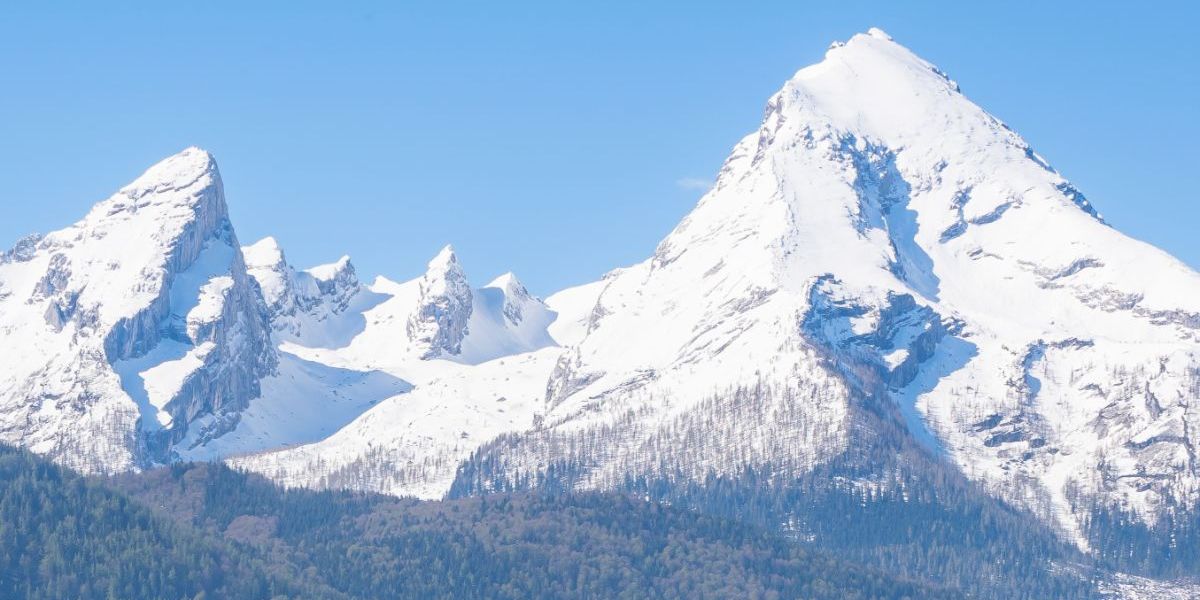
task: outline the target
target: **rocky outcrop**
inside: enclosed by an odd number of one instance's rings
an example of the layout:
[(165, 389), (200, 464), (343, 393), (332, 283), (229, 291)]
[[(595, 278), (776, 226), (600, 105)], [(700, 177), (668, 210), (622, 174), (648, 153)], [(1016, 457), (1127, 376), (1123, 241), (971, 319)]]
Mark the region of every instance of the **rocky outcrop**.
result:
[(272, 326), (276, 332), (290, 339), (297, 339), (303, 335), (306, 329), (345, 312), (353, 300), (364, 289), (348, 256), (344, 256), (335, 263), (314, 267), (304, 271), (298, 271), (288, 263), (282, 249), (274, 238), (269, 237), (243, 248), (250, 276), (255, 280), (262, 291)]
[(422, 349), (421, 356), (424, 360), (446, 355), (456, 355), (461, 352), (463, 339), (467, 336), (467, 327), (473, 308), (473, 293), (451, 245), (446, 246), (430, 261), (426, 273), (419, 281), (419, 298), (416, 309), (407, 322), (407, 331), (410, 339)]
[[(44, 414), (49, 400), (60, 413), (57, 418), (38, 418), (35, 425), (3, 436), (9, 441), (44, 447), (67, 463), (90, 470), (109, 470), (166, 461), (171, 457), (170, 445), (185, 436), (189, 423), (202, 415), (235, 414), (260, 393), (259, 380), (273, 371), (277, 360), (270, 340), (266, 309), (257, 285), (248, 277), (229, 218), (217, 165), (209, 154), (193, 147), (152, 167), (140, 178), (94, 208), (85, 219), (71, 227), (40, 238), (28, 238), (7, 254), (0, 280), (20, 281), (39, 271), (25, 301), (18, 305), (16, 295), (4, 301), (6, 331), (21, 330), (20, 338), (55, 351), (10, 361), (19, 380), (0, 390), (0, 400), (9, 419), (29, 418), (35, 410)], [(108, 427), (100, 429), (75, 428), (74, 420), (102, 411), (111, 414)], [(121, 459), (98, 465), (87, 453), (98, 446), (122, 448)], [(36, 322), (21, 318), (25, 312), (43, 317)], [(53, 371), (58, 379), (43, 379)]]

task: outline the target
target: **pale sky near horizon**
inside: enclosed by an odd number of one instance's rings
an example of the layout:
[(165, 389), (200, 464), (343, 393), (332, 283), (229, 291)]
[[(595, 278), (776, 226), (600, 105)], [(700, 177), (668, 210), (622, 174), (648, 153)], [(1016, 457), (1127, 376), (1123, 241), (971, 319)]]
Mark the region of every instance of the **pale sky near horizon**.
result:
[(1190, 180), (1200, 156), (1198, 9), (1185, 2), (1154, 3), (1153, 9), (1124, 2), (989, 3), (891, 2), (625, 3), (359, 3), (339, 10), (312, 3), (126, 3), (11, 3), (0, 6), (0, 248), (26, 233), (63, 228), (157, 160), (194, 144), (214, 152), (220, 165), (236, 229), (243, 244), (274, 234), (295, 266), (306, 267), (351, 254), (362, 276), (413, 277), (444, 243), (454, 243), (467, 274), (477, 286), (510, 269), (542, 296), (643, 259), (697, 201), (735, 141), (757, 126), (765, 100), (795, 71), (820, 59), (828, 45), (876, 25), (956, 79), (968, 96), (1011, 126), (1090, 198), (1111, 224), (1200, 268), (1198, 187)]

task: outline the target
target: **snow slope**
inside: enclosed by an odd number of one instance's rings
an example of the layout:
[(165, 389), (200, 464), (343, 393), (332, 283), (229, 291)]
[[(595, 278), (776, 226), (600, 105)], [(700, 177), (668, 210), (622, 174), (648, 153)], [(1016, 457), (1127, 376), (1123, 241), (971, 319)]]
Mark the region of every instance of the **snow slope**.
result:
[(288, 450), (237, 457), (231, 462), (293, 485), (359, 489), (425, 497), (441, 497), (452, 482), (459, 462), (479, 445), (502, 433), (529, 429), (542, 405), (545, 383), (560, 351), (548, 328), (559, 315), (530, 294), (512, 273), (504, 274), (483, 287), (472, 290), (452, 248), (448, 246), (430, 261), (424, 276), (401, 284), (381, 277), (350, 300), (348, 310), (327, 320), (325, 331), (305, 331), (280, 344), (281, 352), (312, 363), (342, 369), (377, 370), (414, 384), (412, 390), (384, 400), (334, 435)]

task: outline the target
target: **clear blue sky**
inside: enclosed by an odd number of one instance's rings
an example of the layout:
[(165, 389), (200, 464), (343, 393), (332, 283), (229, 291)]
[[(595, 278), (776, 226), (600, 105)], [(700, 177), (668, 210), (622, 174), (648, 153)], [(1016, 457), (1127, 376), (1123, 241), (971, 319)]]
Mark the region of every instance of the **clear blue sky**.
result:
[(1200, 193), (1194, 179), (1200, 159), (1199, 11), (1186, 2), (1154, 4), (1154, 10), (1132, 3), (818, 2), (639, 3), (605, 2), (367, 4), (337, 10), (312, 4), (198, 2), (70, 8), (68, 3), (5, 3), (0, 9), (0, 247), (29, 232), (55, 230), (73, 221), (155, 161), (192, 144), (212, 150), (220, 163), (236, 228), (244, 244), (274, 234), (298, 267), (329, 261), (349, 252), (362, 274), (413, 277), (444, 243), (453, 242), (476, 285), (511, 268), (537, 293), (548, 293), (643, 259), (700, 197), (688, 180), (711, 180), (733, 143), (757, 125), (764, 102), (795, 70), (820, 59), (828, 43), (876, 25), (949, 73), (971, 98), (1008, 123), (1083, 190), (1115, 226), (1200, 267)]

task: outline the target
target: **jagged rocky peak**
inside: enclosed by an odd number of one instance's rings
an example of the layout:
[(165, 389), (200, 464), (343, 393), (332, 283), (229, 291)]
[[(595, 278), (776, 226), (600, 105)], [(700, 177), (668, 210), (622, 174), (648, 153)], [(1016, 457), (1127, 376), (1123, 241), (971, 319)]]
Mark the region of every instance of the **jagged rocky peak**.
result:
[(292, 273), (282, 249), (274, 237), (266, 237), (251, 245), (242, 248), (243, 253), (249, 274), (256, 280), (259, 285), (266, 303), (273, 315), (290, 311), (294, 303), (294, 291), (292, 287)]
[(356, 271), (348, 255), (344, 255), (336, 262), (318, 266), (307, 269), (306, 273), (311, 276), (322, 295), (329, 297), (336, 305), (344, 307), (345, 303), (360, 289), (360, 283)]
[(349, 256), (344, 256), (336, 262), (297, 272), (288, 262), (276, 238), (267, 237), (243, 249), (250, 274), (259, 284), (271, 316), (272, 325), (276, 331), (298, 336), (303, 330), (305, 321), (321, 321), (345, 311), (354, 297), (361, 291), (362, 287)]
[[(155, 164), (134, 181), (120, 189), (117, 195), (110, 199), (109, 203), (119, 203), (122, 196), (134, 203), (127, 207), (132, 210), (149, 205), (175, 203), (179, 198), (166, 195), (165, 192), (188, 189), (197, 184), (202, 188), (211, 185), (220, 185), (220, 177), (215, 159), (211, 153), (197, 147), (190, 147)], [(196, 200), (219, 202), (223, 210), (224, 206), (223, 195), (192, 198)], [(105, 202), (96, 208), (103, 209)]]
[(453, 246), (448, 244), (441, 249), (428, 263), (425, 278), (427, 281), (450, 280), (460, 280), (465, 281), (465, 277), (462, 269), (455, 252)]
[[(5, 440), (34, 447), (87, 471), (120, 469), (169, 459), (171, 444), (182, 438), (191, 422), (204, 415), (234, 415), (259, 393), (259, 379), (273, 371), (276, 362), (260, 294), (248, 276), (228, 213), (217, 164), (208, 152), (193, 147), (160, 162), (92, 210), (78, 223), (22, 245), (14, 260), (0, 264), (0, 287), (14, 291), (10, 298), (0, 298), (0, 330), (45, 351), (12, 356), (23, 344), (0, 344), (0, 358), (12, 376), (0, 384), (3, 420), (16, 419), (26, 425), (6, 430)], [(77, 426), (93, 420), (92, 428)]]
[(484, 288), (499, 289), (503, 294), (504, 298), (502, 313), (511, 326), (520, 324), (524, 318), (527, 304), (531, 302), (541, 304), (540, 300), (531, 295), (520, 280), (511, 271), (497, 277)]
[[(259, 380), (273, 371), (277, 360), (269, 338), (269, 329), (261, 296), (249, 277), (228, 212), (217, 164), (211, 154), (198, 148), (190, 148), (157, 164), (120, 192), (129, 202), (115, 198), (114, 207), (121, 205), (146, 225), (160, 228), (152, 235), (163, 242), (165, 263), (157, 273), (159, 258), (150, 254), (140, 273), (163, 276), (158, 295), (145, 307), (117, 323), (105, 343), (126, 393), (142, 406), (141, 430), (152, 436), (150, 460), (161, 460), (166, 449), (154, 447), (181, 439), (191, 421), (205, 415), (233, 416), (259, 394)], [(161, 373), (183, 353), (192, 369), (182, 369), (169, 384), (162, 381)], [(136, 245), (124, 240), (127, 247), (119, 259), (138, 267)], [(107, 305), (119, 302), (114, 298), (104, 298)], [(142, 283), (135, 283), (134, 289), (146, 289)]]
[(76, 319), (78, 324), (107, 330), (104, 349), (109, 360), (133, 359), (156, 345), (162, 335), (185, 338), (190, 343), (206, 342), (228, 298), (247, 294), (245, 268), (228, 214), (217, 164), (208, 151), (190, 148), (157, 164), (106, 201), (97, 204), (80, 223), (45, 237), (39, 245), (49, 257), (46, 274), (36, 291), (39, 298), (51, 302), (48, 318), (60, 328), (68, 319)]
[(418, 282), (419, 295), (416, 308), (407, 323), (408, 337), (422, 349), (422, 358), (429, 359), (445, 355), (458, 355), (461, 351), (461, 347), (473, 309), (473, 293), (452, 246), (447, 245), (429, 262), (426, 272)]
[[(78, 308), (94, 306), (99, 322), (110, 325), (135, 316), (142, 304), (155, 303), (159, 310), (166, 309), (167, 298), (161, 297), (162, 288), (169, 278), (193, 265), (213, 240), (227, 245), (235, 241), (215, 160), (210, 154), (197, 148), (190, 148), (153, 166), (142, 175), (108, 199), (95, 205), (85, 218), (71, 227), (53, 233), (39, 240), (35, 247), (49, 259), (46, 282), (39, 290), (42, 298), (48, 298), (50, 289), (64, 293), (79, 293), (72, 301)], [(136, 353), (141, 349), (118, 343), (110, 348), (119, 358)], [(148, 280), (158, 285), (145, 285)]]

